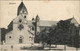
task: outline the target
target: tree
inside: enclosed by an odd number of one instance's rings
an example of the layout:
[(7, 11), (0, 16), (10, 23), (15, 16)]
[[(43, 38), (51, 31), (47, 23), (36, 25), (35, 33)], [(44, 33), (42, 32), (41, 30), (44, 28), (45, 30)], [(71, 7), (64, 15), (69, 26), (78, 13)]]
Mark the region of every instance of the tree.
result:
[[(69, 36), (69, 33), (70, 21), (64, 21), (62, 20), (58, 22), (56, 28), (56, 34), (55, 32), (57, 40), (57, 44), (64, 44), (64, 45), (68, 44), (69, 38), (68, 40)], [(64, 46), (65, 51), (66, 50), (66, 46)]]
[(57, 47), (57, 43), (56, 32), (56, 28), (55, 30), (56, 26), (55, 25), (53, 26), (49, 29), (49, 33), (48, 36), (51, 42), (50, 45), (51, 47), (51, 44), (56, 44), (55, 47)]
[(77, 26), (75, 30), (76, 34), (74, 38), (74, 44), (76, 48), (76, 51), (78, 50), (79, 46), (79, 27), (78, 29)]
[(47, 40), (47, 36), (48, 38), (46, 31), (46, 29), (45, 29), (41, 31), (40, 34), (40, 41), (42, 42), (42, 46), (44, 50), (44, 46)]

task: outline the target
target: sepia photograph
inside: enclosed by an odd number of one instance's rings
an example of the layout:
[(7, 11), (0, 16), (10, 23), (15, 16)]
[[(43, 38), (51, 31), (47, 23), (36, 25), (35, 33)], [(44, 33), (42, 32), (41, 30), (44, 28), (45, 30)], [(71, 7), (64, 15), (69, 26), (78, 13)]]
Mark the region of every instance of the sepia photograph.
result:
[(0, 51), (80, 51), (80, 0), (0, 0)]

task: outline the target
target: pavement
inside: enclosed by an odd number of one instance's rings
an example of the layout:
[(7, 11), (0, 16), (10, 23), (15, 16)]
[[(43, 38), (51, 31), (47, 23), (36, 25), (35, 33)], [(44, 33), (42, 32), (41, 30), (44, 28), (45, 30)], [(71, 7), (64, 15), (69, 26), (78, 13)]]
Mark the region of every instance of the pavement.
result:
[[(0, 46), (1, 50), (1, 51), (72, 51), (76, 51), (76, 48), (72, 47), (66, 46), (66, 50), (64, 50), (64, 45), (57, 45), (57, 48), (55, 48), (55, 45), (51, 45), (51, 46), (50, 50), (49, 49), (49, 47), (47, 46), (44, 47), (44, 50), (20, 50), (20, 46), (27, 46), (24, 44), (25, 45), (22, 44), (20, 45), (14, 45), (14, 48), (11, 48), (11, 45), (2, 45)], [(80, 48), (78, 48), (78, 51), (80, 51)], [(37, 46), (39, 46), (38, 44)], [(30, 46), (30, 45), (29, 44), (29, 46)]]

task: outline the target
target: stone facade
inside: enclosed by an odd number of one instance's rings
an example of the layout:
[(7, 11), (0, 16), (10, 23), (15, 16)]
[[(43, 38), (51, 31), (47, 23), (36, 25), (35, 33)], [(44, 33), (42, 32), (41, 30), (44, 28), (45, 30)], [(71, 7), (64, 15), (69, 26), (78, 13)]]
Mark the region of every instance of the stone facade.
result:
[(6, 40), (5, 41), (6, 44), (29, 44), (34, 43), (34, 32), (30, 31), (30, 29), (28, 25), (28, 23), (26, 19), (28, 14), (28, 12), (23, 2), (22, 1), (18, 8), (17, 18), (16, 16), (16, 18), (12, 20), (13, 24), (13, 28), (12, 26), (13, 30), (7, 33), (5, 37)]

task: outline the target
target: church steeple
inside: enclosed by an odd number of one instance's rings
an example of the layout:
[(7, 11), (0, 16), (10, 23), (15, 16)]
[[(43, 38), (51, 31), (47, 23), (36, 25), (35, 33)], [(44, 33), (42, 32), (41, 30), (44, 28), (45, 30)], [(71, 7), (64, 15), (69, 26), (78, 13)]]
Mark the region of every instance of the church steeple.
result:
[(38, 15), (36, 16), (36, 20), (38, 23), (40, 19)]
[(27, 16), (28, 12), (23, 2), (24, 1), (22, 1), (19, 6), (18, 8), (17, 15), (17, 16), (21, 14), (26, 14)]

